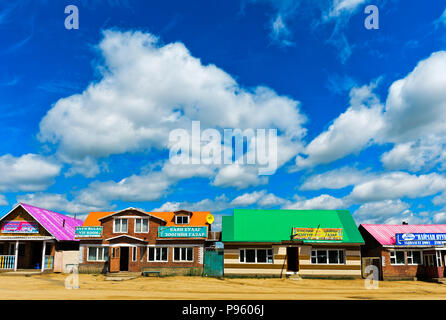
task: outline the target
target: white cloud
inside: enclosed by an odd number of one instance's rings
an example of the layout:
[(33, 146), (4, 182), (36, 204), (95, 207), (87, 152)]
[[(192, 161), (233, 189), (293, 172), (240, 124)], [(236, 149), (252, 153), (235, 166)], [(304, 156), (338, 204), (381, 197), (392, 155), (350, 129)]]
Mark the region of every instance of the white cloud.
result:
[(404, 197), (415, 198), (430, 196), (440, 192), (446, 188), (446, 178), (443, 176), (436, 173), (432, 173), (425, 175), (414, 175), (404, 172), (389, 172), (381, 175), (368, 181), (359, 184), (354, 187), (349, 197), (352, 201), (363, 202), (376, 201), (390, 199), (396, 199)]
[(9, 204), (5, 196), (0, 194), (0, 206), (7, 206)]
[(346, 204), (344, 200), (325, 194), (321, 195), (310, 199), (304, 199), (306, 200), (299, 199), (295, 202), (286, 204), (283, 208), (285, 209), (308, 210), (312, 209), (317, 210), (321, 210), (326, 209), (330, 210), (339, 209), (346, 209)]
[(433, 222), (437, 224), (446, 224), (446, 212), (438, 212), (440, 213), (436, 213), (433, 218)]
[(381, 221), (387, 217), (404, 212), (404, 211), (410, 207), (410, 205), (398, 199), (399, 200), (386, 200), (374, 202), (366, 203), (360, 206), (354, 213), (355, 218), (362, 219), (373, 219), (371, 218), (377, 219)]
[(172, 43), (162, 46), (157, 38), (151, 34), (139, 32), (121, 32), (108, 30), (104, 32), (104, 37), (98, 47), (104, 57), (103, 76), (101, 81), (90, 84), (84, 92), (59, 100), (41, 121), (39, 139), (43, 142), (57, 145), (59, 153), (66, 159), (73, 159), (74, 163), (88, 157), (93, 158), (105, 157), (114, 154), (154, 149), (167, 150), (169, 131), (178, 128), (190, 129), (192, 120), (200, 120), (202, 128), (277, 128), (289, 138), (301, 137), (305, 132), (301, 125), (305, 120), (298, 109), (299, 103), (289, 98), (278, 95), (269, 88), (261, 87), (250, 89), (243, 88), (228, 74), (214, 65), (203, 65), (200, 60), (192, 56), (182, 43)]
[(81, 203), (77, 198), (71, 201), (67, 199), (65, 194), (39, 193), (35, 193), (33, 194), (28, 194), (17, 196), (17, 201), (20, 202), (51, 210), (57, 211), (68, 212), (66, 213), (76, 214), (76, 218), (80, 219), (84, 219), (90, 211), (100, 211), (113, 209), (114, 206), (111, 206), (104, 203), (100, 206), (95, 206)]
[(234, 206), (247, 206), (255, 204), (259, 204), (260, 206), (269, 207), (284, 204), (286, 200), (266, 191), (265, 189), (261, 191), (255, 191), (251, 193), (246, 193), (239, 196), (232, 200), (230, 204)]
[(27, 154), (17, 157), (8, 154), (6, 155), (0, 156), (0, 191), (38, 191), (43, 190), (53, 183), (54, 178), (58, 176), (62, 166), (44, 157), (34, 154)]
[(362, 171), (355, 168), (347, 167), (342, 168), (329, 171), (319, 174), (313, 175), (306, 179), (299, 189), (302, 190), (318, 190), (326, 188), (329, 189), (341, 189), (345, 187), (361, 183), (374, 176), (366, 171)]
[(440, 17), (434, 21), (434, 24), (436, 28), (437, 28), (443, 25), (444, 26), (446, 26), (446, 7), (445, 9)]
[(356, 11), (360, 5), (364, 4), (367, 0), (333, 0), (331, 8), (325, 16), (325, 19), (330, 19), (337, 18), (343, 14), (347, 14), (350, 15)]
[(433, 198), (432, 202), (434, 203), (432, 204), (439, 205), (446, 205), (446, 191), (441, 194)]
[(405, 222), (409, 224), (426, 224), (430, 223), (430, 220), (426, 217), (420, 217), (411, 212), (407, 210), (403, 214), (397, 215), (388, 219), (384, 221), (384, 224), (401, 224)]
[(352, 153), (357, 153), (363, 149), (372, 142), (378, 131), (382, 129), (383, 124), (382, 117), (382, 107), (377, 96), (371, 92), (375, 84), (358, 88), (353, 88), (350, 93), (350, 107), (333, 122), (326, 131), (322, 133), (309, 143), (306, 147), (304, 151), (307, 157), (297, 157), (296, 162), (298, 167), (309, 167), (334, 161)]
[(233, 164), (222, 168), (215, 177), (212, 183), (214, 186), (221, 187), (234, 187), (240, 189), (246, 188), (250, 186), (265, 185), (268, 181), (267, 177), (258, 175), (257, 168), (255, 167), (244, 166)]

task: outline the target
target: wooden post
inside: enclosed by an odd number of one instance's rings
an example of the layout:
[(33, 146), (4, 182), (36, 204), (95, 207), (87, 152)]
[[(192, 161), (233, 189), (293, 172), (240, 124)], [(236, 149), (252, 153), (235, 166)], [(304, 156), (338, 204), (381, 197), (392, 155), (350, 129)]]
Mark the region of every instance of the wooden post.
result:
[(15, 247), (15, 252), (14, 267), (14, 271), (17, 271), (18, 256), (19, 242), (17, 239)]
[(45, 257), (46, 245), (46, 241), (43, 241), (42, 259), (41, 270), (42, 273), (44, 271)]

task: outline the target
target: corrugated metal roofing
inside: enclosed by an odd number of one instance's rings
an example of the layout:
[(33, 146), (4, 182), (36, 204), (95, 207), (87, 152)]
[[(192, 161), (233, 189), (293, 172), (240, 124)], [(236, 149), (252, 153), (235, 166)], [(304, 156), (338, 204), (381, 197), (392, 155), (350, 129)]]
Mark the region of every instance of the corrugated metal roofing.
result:
[(52, 235), (59, 241), (70, 240), (75, 240), (75, 226), (81, 226), (83, 222), (82, 221), (59, 213), (48, 210), (25, 204), (21, 203), (20, 205), (30, 214)]
[(446, 233), (446, 224), (418, 225), (397, 225), (375, 224), (360, 224), (366, 230), (382, 245), (395, 245), (395, 235), (398, 233)]
[(234, 209), (233, 216), (222, 217), (222, 242), (274, 242), (289, 241), (292, 232), (292, 228), (343, 228), (343, 240), (304, 240), (304, 243), (364, 243), (363, 239), (359, 232), (355, 223), (349, 211), (345, 210), (263, 210), (241, 209)]

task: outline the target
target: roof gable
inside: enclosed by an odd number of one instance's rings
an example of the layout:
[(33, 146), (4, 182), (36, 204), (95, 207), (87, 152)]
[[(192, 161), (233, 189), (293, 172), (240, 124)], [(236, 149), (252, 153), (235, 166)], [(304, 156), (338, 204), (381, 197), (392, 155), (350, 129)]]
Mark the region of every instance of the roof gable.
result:
[(303, 240), (304, 243), (327, 243), (364, 243), (364, 242), (350, 213), (346, 210), (263, 210), (241, 209), (234, 209), (234, 213), (232, 217), (223, 217), (223, 241), (258, 242), (278, 242), (290, 240), (293, 227), (312, 228), (343, 228), (343, 240)]

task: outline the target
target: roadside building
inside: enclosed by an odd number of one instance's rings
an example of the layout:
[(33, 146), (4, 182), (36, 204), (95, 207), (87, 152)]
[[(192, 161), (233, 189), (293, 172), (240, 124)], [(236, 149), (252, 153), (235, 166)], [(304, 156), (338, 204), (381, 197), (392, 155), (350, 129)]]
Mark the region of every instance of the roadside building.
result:
[(75, 227), (82, 225), (82, 221), (62, 214), (33, 206), (22, 203), (20, 203), (0, 219), (0, 270), (8, 270), (27, 269), (52, 270), (56, 272), (64, 272), (66, 264), (75, 263), (78, 258), (79, 242), (75, 240)]
[(204, 253), (206, 249), (214, 246), (219, 239), (219, 234), (211, 231), (212, 215), (208, 212), (194, 212), (182, 210), (174, 212), (147, 212), (134, 208), (128, 208), (117, 212), (91, 212), (86, 219), (82, 227), (77, 229), (77, 237), (80, 241), (80, 252), (79, 271), (87, 269), (104, 272), (116, 272), (123, 271), (138, 272), (154, 270), (165, 274), (174, 273), (178, 270), (194, 270), (198, 273), (202, 273), (203, 267)]
[(381, 279), (385, 280), (390, 279), (438, 278), (444, 278), (444, 268), (446, 249), (446, 225), (408, 225), (360, 224), (359, 230), (366, 244), (362, 247), (363, 269), (370, 265), (376, 265)]
[(360, 247), (364, 242), (349, 211), (343, 210), (262, 210), (234, 209), (233, 216), (223, 216), (222, 225), (222, 241), (224, 245), (224, 275), (275, 276), (298, 275), (302, 277), (320, 277), (357, 278), (361, 277), (361, 268)]

